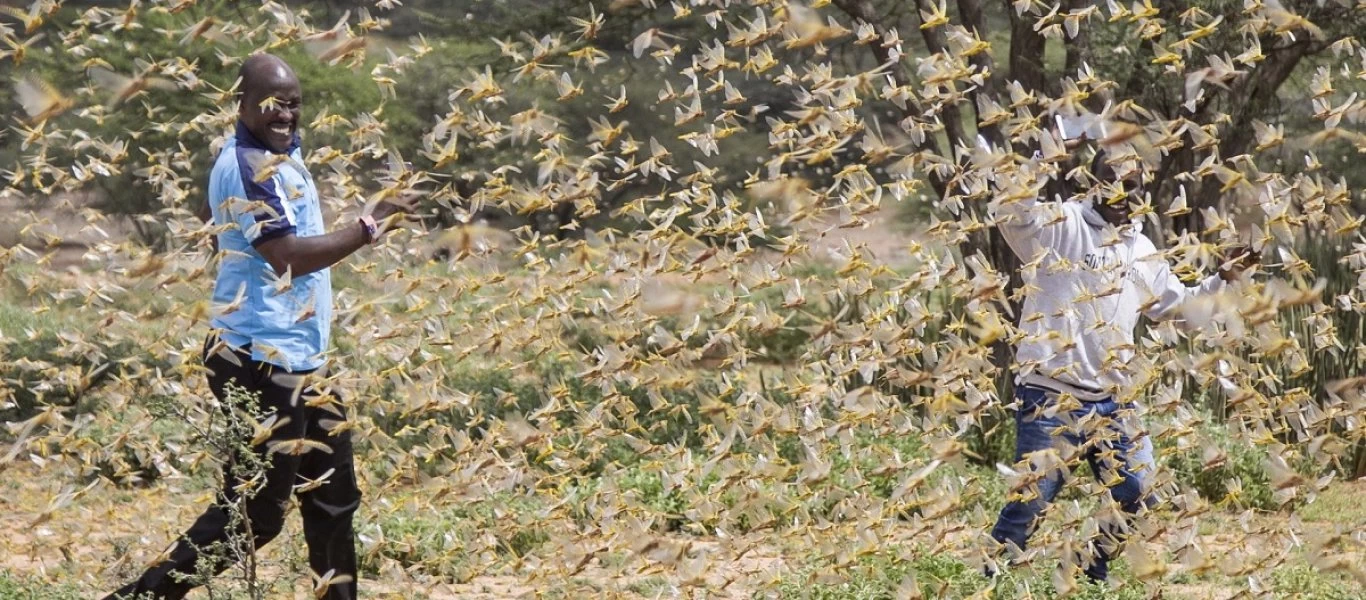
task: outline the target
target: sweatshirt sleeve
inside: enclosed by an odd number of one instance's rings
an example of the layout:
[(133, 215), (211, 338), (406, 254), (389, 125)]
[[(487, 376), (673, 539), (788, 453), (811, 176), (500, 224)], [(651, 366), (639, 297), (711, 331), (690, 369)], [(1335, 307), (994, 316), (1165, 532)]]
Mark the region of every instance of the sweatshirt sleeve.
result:
[(1066, 202), (1039, 202), (1037, 198), (1031, 197), (997, 204), (993, 215), (1004, 238), (1019, 258), (1027, 263), (1036, 259), (1041, 251), (1058, 248), (1069, 239), (1069, 229), (1077, 227), (1080, 217)]
[(1015, 178), (1013, 183), (1004, 186), (990, 206), (989, 213), (1005, 240), (1019, 258), (1026, 263), (1033, 262), (1048, 250), (1064, 250), (1066, 245), (1076, 241), (1084, 224), (1077, 203), (1059, 200), (1054, 202), (1040, 201), (1047, 175), (1042, 172), (1041, 154), (1037, 150), (1032, 158), (1020, 166), (1020, 177)]
[(1209, 276), (1194, 286), (1187, 286), (1171, 272), (1170, 265), (1163, 259), (1159, 259), (1155, 265), (1155, 273), (1151, 286), (1156, 302), (1147, 307), (1143, 314), (1157, 321), (1168, 319), (1179, 313), (1180, 306), (1190, 298), (1217, 294), (1228, 285), (1217, 274)]

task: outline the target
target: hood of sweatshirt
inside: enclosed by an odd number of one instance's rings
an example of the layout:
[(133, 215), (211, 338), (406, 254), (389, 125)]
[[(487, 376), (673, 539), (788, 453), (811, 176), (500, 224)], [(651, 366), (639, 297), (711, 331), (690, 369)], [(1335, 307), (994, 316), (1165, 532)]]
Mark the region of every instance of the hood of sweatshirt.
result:
[[(1095, 228), (1102, 229), (1111, 224), (1097, 211), (1092, 203), (1088, 202), (1083, 204), (1081, 214), (1084, 221), (1089, 225)], [(1143, 231), (1143, 222), (1139, 219), (1132, 219), (1127, 227), (1117, 226), (1121, 235), (1125, 237), (1131, 237)]]

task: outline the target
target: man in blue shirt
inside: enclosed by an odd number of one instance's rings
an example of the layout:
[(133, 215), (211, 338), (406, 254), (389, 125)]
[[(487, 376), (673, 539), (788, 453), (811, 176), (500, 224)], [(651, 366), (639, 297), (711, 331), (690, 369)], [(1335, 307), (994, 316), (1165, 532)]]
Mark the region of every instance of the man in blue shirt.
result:
[[(382, 223), (404, 216), (404, 207), (385, 202), (349, 226), (326, 232), (317, 189), (303, 162), (298, 133), (302, 96), (298, 79), (284, 60), (262, 53), (245, 60), (240, 71), (239, 119), (235, 131), (220, 152), (211, 173), (207, 201), (215, 225), (236, 224), (216, 237), (222, 256), (213, 295), (215, 314), (203, 351), (210, 387), (226, 411), (243, 410), (261, 415), (260, 434), (245, 442), (263, 463), (265, 477), (255, 479), (241, 468), (247, 456), (230, 455), (217, 501), (176, 541), (163, 560), (108, 598), (182, 598), (200, 582), (192, 579), (203, 568), (217, 574), (229, 566), (235, 550), (230, 547), (232, 537), (250, 537), (257, 549), (281, 533), (290, 496), (298, 496), (311, 568), (326, 588), (321, 597), (338, 600), (356, 597), (356, 557), (352, 518), (360, 502), (344, 408), (336, 391), (308, 383), (324, 375), (333, 305), (329, 267), (378, 238)], [(227, 396), (229, 383), (254, 397), (244, 407)], [(232, 519), (233, 507), (244, 519)]]

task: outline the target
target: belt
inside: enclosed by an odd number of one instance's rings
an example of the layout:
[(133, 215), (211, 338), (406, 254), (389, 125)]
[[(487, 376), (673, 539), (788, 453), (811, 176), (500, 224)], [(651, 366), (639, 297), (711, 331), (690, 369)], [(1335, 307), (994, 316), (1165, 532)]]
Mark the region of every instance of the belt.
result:
[(1066, 393), (1084, 402), (1098, 402), (1111, 399), (1113, 395), (1101, 390), (1064, 382), (1036, 373), (1031, 373), (1018, 379), (1017, 384), (1041, 389), (1058, 394)]
[(217, 348), (215, 354), (239, 366), (243, 364), (242, 359), (252, 362), (257, 362), (293, 374), (300, 374), (317, 373), (321, 375), (327, 372), (327, 365), (312, 369), (289, 369), (263, 361), (257, 361), (252, 358), (252, 344), (248, 342), (238, 347), (230, 345), (218, 335), (216, 331), (210, 331), (205, 341), (204, 351), (207, 356), (209, 350)]

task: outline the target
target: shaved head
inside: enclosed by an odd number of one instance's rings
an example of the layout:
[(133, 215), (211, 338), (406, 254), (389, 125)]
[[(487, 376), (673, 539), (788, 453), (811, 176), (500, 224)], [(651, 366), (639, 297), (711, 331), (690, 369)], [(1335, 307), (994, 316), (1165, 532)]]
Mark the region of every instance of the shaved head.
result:
[(300, 85), (296, 75), (285, 61), (274, 55), (261, 53), (252, 55), (242, 62), (239, 72), (239, 119), (261, 143), (278, 152), (284, 152), (294, 143), (302, 101)]
[(250, 56), (243, 61), (239, 69), (238, 77), (240, 81), (239, 98), (243, 98), (250, 95), (251, 91), (275, 80), (293, 80), (297, 85), (297, 79), (291, 67), (282, 59), (272, 54), (258, 53)]

